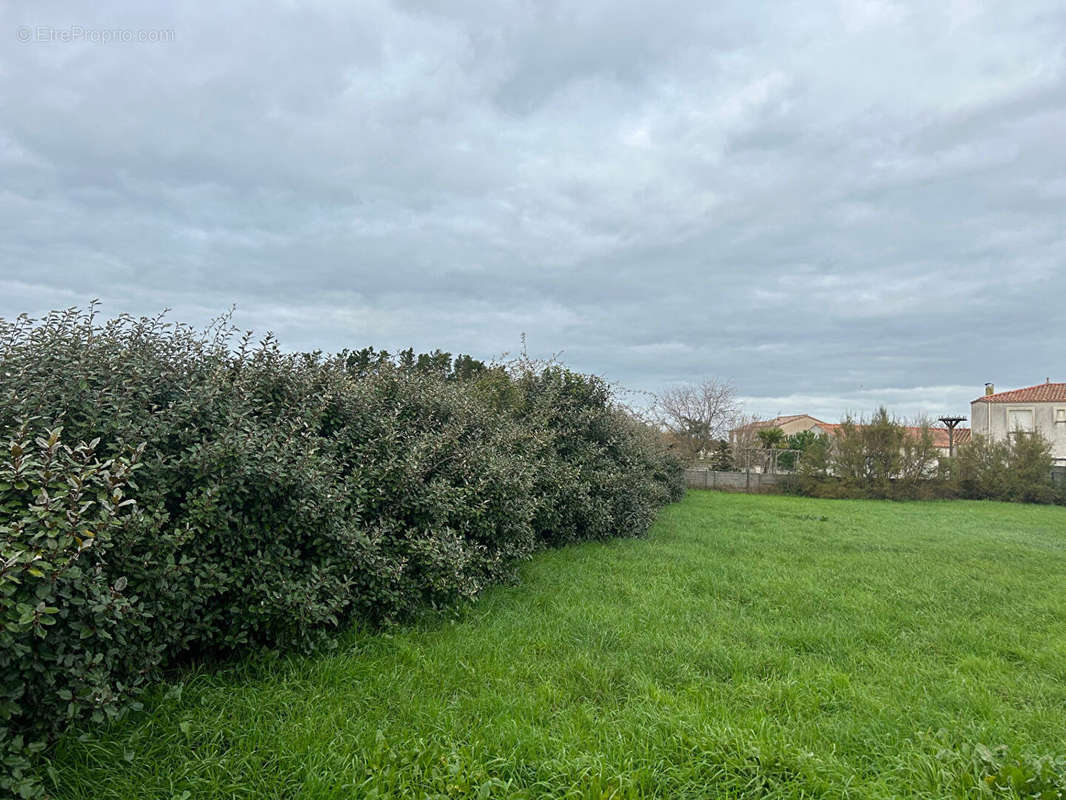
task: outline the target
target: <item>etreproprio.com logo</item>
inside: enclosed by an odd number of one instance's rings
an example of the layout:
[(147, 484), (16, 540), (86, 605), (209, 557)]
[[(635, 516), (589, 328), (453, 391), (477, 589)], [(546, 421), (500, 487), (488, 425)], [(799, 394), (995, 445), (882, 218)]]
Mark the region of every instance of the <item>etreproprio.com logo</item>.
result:
[(62, 27), (38, 25), (36, 26), (18, 26), (16, 33), (17, 41), (24, 44), (33, 43), (79, 43), (83, 42), (95, 44), (128, 43), (168, 43), (176, 41), (174, 29), (99, 28), (74, 25)]

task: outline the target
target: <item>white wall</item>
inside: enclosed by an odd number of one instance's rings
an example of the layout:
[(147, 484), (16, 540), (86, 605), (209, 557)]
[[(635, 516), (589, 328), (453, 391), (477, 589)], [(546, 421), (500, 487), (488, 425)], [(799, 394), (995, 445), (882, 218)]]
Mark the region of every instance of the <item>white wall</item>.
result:
[(1033, 410), (1034, 428), (1052, 444), (1052, 457), (1066, 461), (1066, 423), (1055, 423), (1055, 414), (1057, 409), (1066, 408), (1066, 403), (1011, 403), (974, 401), (971, 405), (971, 428), (974, 434), (990, 436), (996, 440), (1004, 440), (1010, 431), (1008, 423), (1008, 411), (1015, 409), (1028, 409)]

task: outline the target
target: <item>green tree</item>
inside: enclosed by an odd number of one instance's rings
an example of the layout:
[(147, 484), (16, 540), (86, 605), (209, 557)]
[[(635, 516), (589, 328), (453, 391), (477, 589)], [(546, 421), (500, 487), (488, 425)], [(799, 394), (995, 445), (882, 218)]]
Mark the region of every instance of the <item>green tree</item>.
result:
[(732, 449), (727, 441), (721, 439), (715, 446), (712, 457), (711, 465), (713, 469), (721, 471), (731, 471), (735, 469), (735, 462)]
[(1051, 476), (1053, 462), (1050, 443), (1038, 433), (1024, 433), (1018, 432), (1009, 437), (1009, 444), (1007, 452), (1007, 473), (1008, 477), (1007, 492), (1008, 499), (1026, 502), (1050, 502), (1054, 494)]
[(810, 446), (818, 439), (818, 435), (813, 431), (809, 430), (800, 432), (787, 436), (784, 445), (784, 452), (778, 456), (778, 467), (787, 470), (794, 470), (802, 457)]
[(834, 452), (833, 441), (827, 433), (813, 435), (813, 439), (805, 444), (797, 469), (800, 476), (809, 482), (821, 480), (830, 476), (833, 465)]
[(1050, 443), (1039, 434), (1014, 432), (1005, 440), (995, 441), (988, 437), (975, 434), (970, 442), (959, 448), (957, 455), (950, 463), (948, 474), (955, 489), (961, 496), (976, 499), (994, 499), (1030, 502), (1052, 502), (1056, 494), (1051, 479), (1052, 458), (1050, 452)]
[(757, 437), (764, 450), (767, 451), (763, 454), (764, 460), (764, 468), (768, 471), (774, 471), (776, 466), (776, 460), (774, 450), (780, 450), (785, 445), (786, 437), (783, 430), (777, 427), (760, 429), (757, 433)]

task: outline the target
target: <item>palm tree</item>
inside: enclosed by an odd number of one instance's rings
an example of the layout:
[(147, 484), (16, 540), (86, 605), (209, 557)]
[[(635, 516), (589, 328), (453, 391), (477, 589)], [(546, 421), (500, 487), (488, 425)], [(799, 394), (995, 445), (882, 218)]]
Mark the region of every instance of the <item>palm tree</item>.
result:
[(787, 439), (782, 428), (773, 427), (760, 430), (757, 433), (758, 438), (765, 449), (770, 452), (766, 453), (767, 466), (771, 472), (776, 471), (776, 459), (772, 451), (781, 448)]

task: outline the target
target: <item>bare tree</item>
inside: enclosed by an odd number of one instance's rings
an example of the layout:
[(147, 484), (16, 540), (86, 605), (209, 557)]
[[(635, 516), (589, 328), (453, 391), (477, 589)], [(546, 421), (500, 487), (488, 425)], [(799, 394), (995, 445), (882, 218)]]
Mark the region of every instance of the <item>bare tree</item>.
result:
[(764, 445), (760, 440), (759, 433), (761, 429), (759, 417), (738, 414), (735, 418), (730, 433), (730, 437), (735, 467), (741, 471), (761, 467), (765, 454)]
[(710, 453), (716, 443), (728, 438), (729, 432), (739, 415), (739, 405), (736, 400), (734, 387), (730, 383), (713, 378), (709, 378), (699, 383), (680, 386), (667, 390), (656, 397), (655, 410), (659, 421), (666, 428), (685, 456), (696, 459), (701, 453)]

